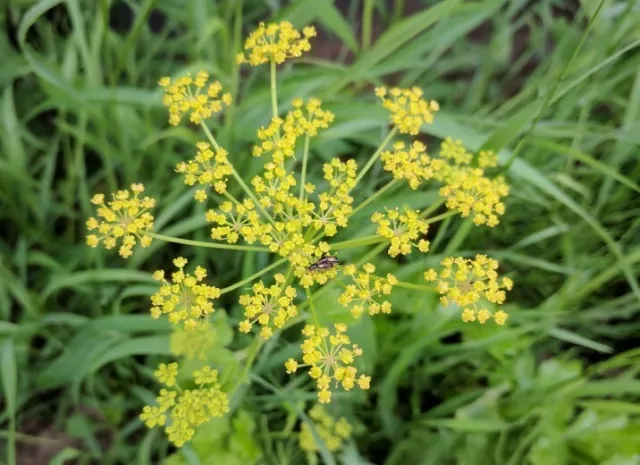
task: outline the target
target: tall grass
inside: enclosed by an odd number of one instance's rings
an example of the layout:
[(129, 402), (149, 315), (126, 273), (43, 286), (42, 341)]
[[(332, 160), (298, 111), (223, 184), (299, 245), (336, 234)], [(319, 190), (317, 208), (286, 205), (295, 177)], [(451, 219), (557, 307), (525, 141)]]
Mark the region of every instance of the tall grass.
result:
[[(381, 83), (421, 86), (443, 109), (424, 135), (426, 142), (452, 134), (472, 149), (489, 148), (499, 151), (512, 191), (500, 228), (481, 231), (458, 219), (445, 219), (432, 239), (433, 251), (426, 259), (400, 264), (389, 259), (382, 265), (408, 281), (447, 254), (491, 253), (514, 276), (509, 325), (501, 329), (465, 325), (439, 308), (435, 296), (395, 295), (393, 318), (360, 325), (368, 366), (378, 381), (372, 395), (360, 404), (341, 404), (341, 411), (356, 427), (354, 440), (336, 457), (324, 450), (320, 461), (351, 464), (633, 464), (640, 460), (639, 378), (640, 252), (640, 10), (638, 2), (477, 1), (408, 2), (352, 1), (341, 10), (330, 0), (260, 1), (149, 0), (132, 2), (42, 0), (9, 3), (3, 12), (0, 181), (0, 371), (3, 393), (0, 420), (6, 463), (28, 463), (28, 457), (48, 457), (39, 463), (159, 463), (173, 452), (158, 434), (146, 431), (135, 415), (152, 396), (150, 366), (169, 357), (168, 325), (148, 318), (148, 296), (154, 291), (149, 274), (182, 251), (179, 246), (156, 246), (126, 262), (84, 246), (84, 221), (90, 214), (89, 193), (112, 190), (143, 178), (149, 192), (161, 199), (155, 228), (163, 233), (205, 240), (203, 215), (172, 171), (198, 136), (184, 127), (168, 127), (156, 83), (159, 77), (205, 68), (233, 92), (235, 104), (216, 132), (244, 177), (259, 170), (256, 160), (246, 155), (253, 128), (263, 123), (270, 107), (268, 76), (260, 70), (241, 73), (234, 61), (244, 33), (264, 17), (287, 18), (299, 26), (314, 22), (323, 32), (323, 46), (314, 58), (284, 74), (280, 89), (282, 101), (298, 96), (319, 95), (336, 115), (336, 123), (322, 135), (315, 156), (318, 161), (349, 153), (362, 160), (378, 140), (386, 116), (362, 90)], [(294, 346), (276, 342), (261, 354), (235, 418), (210, 427), (205, 437), (168, 459), (168, 463), (305, 463), (296, 441), (282, 432), (313, 396), (275, 374)], [(189, 257), (210, 269), (221, 286), (249, 276), (265, 265), (254, 255), (197, 249)], [(397, 189), (386, 192), (385, 205), (424, 208), (436, 197)], [(363, 237), (371, 233), (366, 207), (353, 221)], [(358, 195), (363, 199), (379, 185), (361, 183)], [(321, 170), (310, 165), (310, 177)]]

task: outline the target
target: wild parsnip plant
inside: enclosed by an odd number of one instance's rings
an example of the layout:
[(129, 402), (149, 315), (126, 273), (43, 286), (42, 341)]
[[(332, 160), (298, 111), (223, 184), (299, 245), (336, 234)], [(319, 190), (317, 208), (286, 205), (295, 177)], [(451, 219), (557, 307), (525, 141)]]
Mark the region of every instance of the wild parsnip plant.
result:
[[(393, 274), (378, 275), (374, 263), (340, 263), (334, 251), (379, 244), (392, 257), (429, 252), (429, 226), (454, 215), (471, 218), (477, 226), (495, 227), (506, 210), (503, 201), (509, 190), (502, 176), (492, 177), (485, 171), (497, 166), (497, 155), (486, 150), (474, 155), (456, 140), (447, 138), (434, 153), (416, 138), (421, 127), (435, 120), (439, 103), (426, 99), (421, 89), (375, 88), (375, 95), (389, 114), (389, 132), (363, 167), (354, 160), (333, 159), (323, 165), (324, 183), (310, 183), (307, 168), (314, 163), (309, 151), (319, 133), (332, 125), (335, 116), (317, 98), (294, 98), (286, 115), (279, 111), (277, 66), (309, 51), (316, 32), (311, 25), (299, 32), (287, 21), (276, 24), (261, 24), (247, 39), (237, 62), (269, 67), (271, 84), (271, 119), (260, 129), (250, 155), (264, 159), (263, 171), (251, 179), (243, 179), (236, 170), (233, 160), (245, 155), (230, 153), (220, 145), (207, 123), (231, 103), (231, 96), (205, 72), (160, 80), (170, 124), (177, 125), (186, 119), (202, 129), (203, 139), (193, 147), (194, 158), (180, 162), (175, 170), (187, 186), (197, 186), (195, 201), (205, 204), (212, 242), (187, 241), (190, 245), (239, 251), (256, 251), (273, 255), (272, 263), (252, 276), (222, 289), (218, 288), (201, 265), (191, 266), (184, 257), (174, 259), (175, 271), (157, 270), (152, 276), (160, 285), (151, 299), (151, 318), (165, 318), (176, 327), (172, 345), (175, 354), (197, 358), (212, 340), (208, 316), (222, 310), (215, 305), (220, 296), (243, 289), (237, 300), (245, 312), (237, 330), (256, 337), (247, 350), (244, 373), (248, 373), (263, 344), (279, 331), (301, 325), (301, 356), (287, 360), (283, 369), (292, 376), (300, 376), (303, 369), (314, 382), (319, 403), (329, 403), (335, 390), (370, 389), (372, 378), (360, 370), (358, 360), (364, 350), (351, 341), (348, 324), (321, 325), (314, 297), (322, 287), (335, 286), (342, 290), (335, 304), (348, 309), (354, 320), (393, 312), (390, 297), (396, 287), (441, 294), (441, 304), (461, 313), (462, 321), (504, 325), (508, 314), (499, 309), (512, 285), (511, 279), (499, 276), (497, 261), (480, 254), (473, 259), (452, 256), (443, 260), (440, 269), (425, 270), (423, 283), (402, 282)], [(198, 426), (229, 411), (229, 398), (245, 379), (230, 380), (208, 366), (194, 372), (192, 382), (182, 385), (178, 380), (178, 363), (161, 364), (154, 375), (163, 386), (154, 405), (144, 407), (141, 417), (149, 427), (162, 426), (173, 443), (180, 447), (192, 438)], [(144, 186), (137, 184), (118, 192), (107, 203), (101, 193), (93, 197), (98, 216), (87, 221), (89, 247), (118, 248), (123, 259), (133, 255), (136, 244), (147, 248), (153, 240), (184, 243), (183, 239), (153, 233), (155, 199), (141, 196)], [(380, 201), (385, 190), (401, 182), (418, 191), (435, 182), (443, 200), (422, 211), (406, 207), (389, 209)], [(339, 230), (348, 230), (350, 218), (366, 206), (376, 206), (370, 221), (377, 227), (375, 235), (338, 242), (332, 240)], [(310, 416), (322, 425), (329, 447), (335, 448), (352, 433), (347, 423), (329, 421), (319, 406), (312, 408)], [(356, 205), (359, 184), (379, 159), (389, 179), (373, 195)], [(302, 430), (300, 445), (308, 451), (315, 450), (308, 431)], [(241, 186), (243, 197), (234, 197), (227, 187), (233, 182)], [(448, 211), (434, 216), (443, 203)]]

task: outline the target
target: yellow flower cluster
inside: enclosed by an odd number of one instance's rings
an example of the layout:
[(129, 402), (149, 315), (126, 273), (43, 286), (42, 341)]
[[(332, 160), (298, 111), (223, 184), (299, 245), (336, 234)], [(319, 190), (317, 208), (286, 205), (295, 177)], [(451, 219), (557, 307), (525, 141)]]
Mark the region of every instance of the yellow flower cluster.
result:
[(358, 386), (364, 390), (369, 389), (370, 383), (370, 377), (363, 375), (357, 378), (357, 369), (353, 365), (355, 359), (363, 353), (360, 347), (351, 343), (350, 339), (346, 334), (347, 326), (343, 324), (334, 324), (335, 330), (333, 334), (325, 327), (317, 327), (313, 325), (306, 325), (302, 332), (306, 338), (301, 346), (303, 354), (303, 365), (299, 365), (295, 359), (289, 358), (285, 364), (287, 373), (294, 373), (300, 367), (309, 367), (309, 375), (316, 381), (319, 403), (327, 403), (331, 401), (331, 393), (330, 386), (333, 379), (336, 386), (341, 385), (347, 391), (353, 388), (357, 382)]
[(285, 285), (286, 280), (283, 274), (276, 274), (274, 278), (276, 283), (269, 287), (265, 286), (261, 280), (252, 286), (253, 295), (241, 295), (239, 302), (245, 309), (245, 320), (241, 321), (239, 325), (239, 330), (244, 333), (249, 333), (256, 322), (261, 326), (260, 336), (266, 340), (272, 336), (274, 328), (282, 328), (287, 321), (297, 315), (297, 307), (293, 302), (297, 294), (295, 288)]
[(428, 228), (428, 222), (419, 217), (419, 211), (405, 208), (402, 214), (398, 208), (387, 210), (386, 214), (379, 212), (374, 213), (371, 218), (372, 222), (378, 224), (377, 234), (391, 240), (388, 252), (391, 257), (395, 257), (400, 254), (405, 255), (411, 253), (413, 247), (417, 247), (420, 252), (427, 252), (429, 249), (429, 241), (421, 239), (416, 243), (419, 237), (426, 235)]
[(282, 164), (286, 158), (295, 156), (295, 148), (297, 140), (296, 133), (293, 127), (289, 124), (285, 124), (285, 120), (278, 116), (274, 116), (267, 127), (262, 127), (258, 130), (257, 134), (260, 144), (253, 146), (252, 155), (258, 157), (271, 152), (273, 158), (273, 162), (278, 166)]
[(272, 153), (273, 166), (266, 166), (270, 171), (281, 166), (285, 159), (294, 156), (296, 143), (299, 137), (304, 136), (314, 137), (318, 134), (318, 130), (328, 128), (334, 119), (333, 113), (322, 108), (322, 101), (316, 98), (310, 98), (306, 104), (302, 98), (295, 98), (292, 103), (293, 109), (287, 113), (284, 119), (277, 116), (273, 117), (268, 126), (259, 128), (257, 134), (260, 144), (253, 147), (252, 154), (257, 157), (268, 153)]
[(197, 153), (193, 160), (178, 163), (176, 167), (176, 172), (184, 174), (184, 181), (186, 185), (191, 186), (198, 184), (204, 187), (195, 193), (195, 198), (200, 202), (205, 201), (207, 197), (206, 188), (212, 186), (217, 193), (222, 194), (226, 192), (228, 176), (232, 174), (233, 170), (228, 158), (228, 153), (224, 148), (219, 148), (214, 152), (211, 148), (209, 143), (205, 142), (196, 143)]
[(354, 318), (359, 318), (365, 310), (369, 315), (375, 315), (381, 312), (387, 314), (391, 312), (392, 305), (390, 301), (379, 299), (384, 299), (391, 294), (393, 288), (399, 281), (391, 274), (387, 274), (386, 278), (373, 276), (376, 267), (372, 264), (368, 263), (363, 266), (363, 272), (357, 272), (356, 266), (352, 264), (346, 265), (343, 269), (343, 274), (353, 280), (353, 283), (346, 286), (345, 290), (338, 299), (338, 303), (344, 307), (350, 307), (350, 312)]
[(508, 316), (504, 311), (500, 310), (492, 314), (489, 310), (479, 305), (481, 299), (497, 305), (504, 304), (506, 297), (505, 290), (511, 290), (513, 285), (512, 279), (505, 277), (499, 278), (497, 271), (499, 265), (497, 261), (479, 253), (474, 259), (456, 258), (446, 258), (441, 262), (442, 268), (439, 273), (432, 269), (425, 271), (424, 278), (428, 281), (437, 281), (436, 291), (441, 295), (441, 304), (446, 306), (453, 302), (463, 308), (462, 319), (466, 322), (477, 320), (483, 324), (492, 317), (498, 325), (503, 325)]
[(322, 108), (322, 101), (317, 98), (310, 98), (305, 106), (303, 98), (295, 98), (292, 102), (293, 110), (287, 114), (285, 125), (290, 127), (297, 137), (305, 135), (312, 137), (317, 135), (319, 129), (327, 129), (334, 120), (334, 114), (331, 112)]
[(182, 355), (189, 360), (205, 360), (209, 351), (217, 341), (217, 336), (215, 328), (208, 321), (204, 320), (192, 330), (188, 330), (178, 326), (172, 333), (170, 337), (170, 347), (172, 354), (178, 356)]
[(400, 133), (414, 135), (418, 134), (422, 125), (432, 123), (434, 113), (439, 110), (439, 105), (435, 100), (427, 101), (423, 98), (423, 92), (420, 88), (416, 87), (409, 89), (392, 88), (388, 91), (386, 87), (376, 87), (375, 92), (376, 96), (381, 99), (384, 108), (388, 109), (391, 114), (391, 123), (398, 129)]
[(210, 209), (205, 215), (206, 221), (218, 225), (211, 229), (211, 237), (215, 240), (223, 240), (232, 244), (237, 242), (241, 235), (249, 244), (253, 243), (260, 237), (268, 234), (268, 226), (262, 224), (254, 202), (247, 198), (242, 204), (234, 204), (229, 201), (223, 203), (220, 207), (220, 212)]
[(324, 174), (324, 178), (329, 184), (331, 188), (329, 192), (324, 192), (319, 195), (319, 199), (318, 212), (313, 212), (314, 216), (313, 224), (317, 230), (323, 230), (324, 235), (329, 236), (336, 235), (338, 226), (342, 228), (347, 227), (348, 219), (354, 209), (352, 208), (353, 198), (349, 194), (355, 185), (355, 181), (357, 174), (357, 164), (352, 158), (345, 163), (335, 158), (323, 166)]
[[(313, 426), (316, 432), (327, 448), (331, 452), (335, 452), (339, 450), (352, 433), (352, 427), (344, 417), (340, 417), (337, 421), (331, 416), (327, 412), (321, 405), (316, 404), (309, 410), (308, 415), (313, 421)], [(299, 440), (300, 447), (304, 450), (310, 452), (319, 452), (319, 447), (315, 440), (310, 427), (306, 422), (302, 422)]]
[(479, 169), (455, 170), (449, 178), (446, 185), (440, 189), (440, 195), (446, 198), (446, 208), (459, 211), (462, 217), (473, 215), (473, 222), (478, 225), (496, 226), (499, 222), (498, 216), (504, 214), (505, 206), (501, 200), (509, 193), (509, 188), (502, 177), (491, 179), (485, 177), (483, 171)]
[[(352, 160), (345, 162), (335, 159), (324, 165), (324, 177), (329, 185), (329, 190), (319, 194), (317, 205), (291, 191), (296, 184), (295, 178), (287, 172), (282, 164), (268, 163), (264, 175), (254, 177), (252, 183), (261, 207), (270, 211), (275, 221), (269, 223), (257, 210), (258, 205), (247, 199), (241, 204), (223, 203), (218, 211), (209, 210), (206, 215), (207, 221), (216, 225), (212, 230), (212, 239), (236, 243), (241, 237), (248, 243), (259, 242), (288, 260), (295, 268), (295, 273), (305, 288), (316, 282), (323, 284), (334, 275), (334, 270), (308, 272), (307, 268), (330, 250), (327, 242), (315, 242), (314, 235), (318, 233), (325, 236), (332, 236), (336, 234), (339, 227), (345, 227), (352, 210), (353, 197), (349, 194), (354, 185), (357, 172), (357, 164)], [(306, 192), (310, 193), (314, 190), (309, 187)]]
[(441, 143), (440, 156), (451, 163), (440, 167), (435, 176), (446, 184), (438, 191), (446, 200), (446, 208), (459, 211), (462, 217), (472, 216), (476, 225), (496, 226), (499, 222), (499, 216), (504, 214), (505, 207), (501, 200), (509, 193), (509, 188), (503, 177), (489, 178), (485, 176), (484, 168), (497, 166), (497, 155), (491, 151), (481, 151), (477, 158), (477, 168), (472, 168), (473, 154), (466, 149), (461, 142), (447, 138)]
[(248, 57), (243, 53), (238, 54), (237, 61), (239, 64), (248, 62), (252, 66), (257, 66), (263, 63), (272, 62), (279, 64), (290, 58), (300, 57), (303, 52), (308, 52), (311, 48), (309, 39), (316, 36), (316, 31), (314, 27), (308, 26), (303, 29), (302, 33), (294, 28), (290, 22), (286, 21), (278, 23), (272, 23), (268, 24), (260, 23), (259, 27), (251, 33), (245, 42), (244, 48), (248, 53)]
[(258, 129), (259, 142), (253, 149), (253, 156), (270, 155), (261, 174), (254, 176), (251, 183), (257, 202), (248, 200), (223, 203), (218, 210), (209, 210), (205, 216), (207, 221), (214, 224), (212, 231), (212, 239), (234, 243), (241, 239), (251, 244), (257, 241), (288, 260), (294, 267), (294, 274), (305, 288), (315, 283), (324, 283), (335, 275), (335, 270), (318, 270), (310, 273), (307, 268), (330, 251), (328, 244), (319, 240), (324, 236), (334, 236), (340, 227), (345, 227), (352, 210), (353, 199), (349, 194), (354, 185), (357, 174), (357, 164), (352, 160), (345, 162), (335, 159), (323, 166), (324, 178), (330, 187), (313, 201), (308, 197), (315, 192), (315, 185), (308, 183), (297, 190), (298, 181), (285, 164), (286, 160), (295, 155), (296, 143), (300, 136), (311, 137), (316, 136), (319, 130), (327, 128), (334, 118), (332, 113), (322, 108), (320, 100), (313, 98), (306, 102), (297, 97), (293, 102), (293, 108), (284, 118), (274, 117), (268, 126)]
[(179, 270), (171, 275), (171, 282), (166, 280), (164, 271), (158, 270), (153, 275), (154, 279), (163, 283), (159, 290), (151, 296), (152, 307), (151, 312), (152, 318), (157, 319), (163, 314), (169, 314), (169, 321), (173, 324), (184, 322), (184, 328), (188, 330), (194, 330), (203, 317), (214, 312), (212, 301), (222, 295), (218, 288), (201, 283), (207, 275), (206, 270), (199, 266), (195, 268), (194, 276), (184, 273), (184, 268), (188, 261), (184, 258), (180, 257), (172, 261)]
[(455, 165), (462, 166), (471, 164), (473, 160), (473, 154), (467, 150), (461, 141), (447, 137), (442, 142), (440, 148), (440, 156), (444, 159), (451, 161)]
[(405, 179), (413, 190), (418, 189), (422, 182), (426, 181), (434, 177), (434, 171), (437, 167), (432, 159), (427, 154), (426, 147), (421, 141), (414, 141), (408, 149), (403, 141), (394, 142), (393, 149), (382, 152), (381, 157), (384, 169), (392, 173), (395, 180)]
[(126, 190), (121, 190), (112, 195), (112, 200), (105, 204), (104, 194), (95, 194), (91, 200), (93, 204), (98, 206), (97, 211), (98, 219), (92, 217), (87, 220), (86, 225), (89, 231), (97, 230), (98, 234), (89, 234), (86, 239), (88, 245), (94, 248), (101, 242), (108, 249), (112, 249), (121, 241), (119, 253), (124, 259), (132, 255), (132, 249), (139, 240), (142, 247), (147, 247), (152, 243), (152, 238), (144, 233), (152, 230), (154, 217), (147, 211), (155, 206), (155, 199), (147, 196), (141, 199), (140, 195), (144, 190), (144, 186), (140, 184), (131, 184), (131, 193)]
[(209, 74), (205, 71), (199, 71), (194, 79), (190, 74), (173, 80), (169, 77), (160, 78), (159, 84), (164, 90), (163, 103), (169, 110), (169, 124), (178, 125), (184, 115), (189, 114), (190, 121), (197, 124), (220, 112), (224, 107), (231, 104), (232, 98), (230, 93), (222, 93), (222, 85), (217, 81), (207, 84), (209, 80)]
[(170, 441), (179, 448), (192, 438), (195, 432), (195, 428), (209, 421), (215, 417), (221, 417), (229, 411), (229, 401), (226, 393), (222, 392), (218, 379), (218, 373), (207, 366), (193, 372), (196, 389), (181, 389), (177, 386), (176, 379), (178, 366), (174, 363), (167, 366), (162, 364), (155, 374), (159, 381), (168, 388), (176, 386), (176, 390), (162, 388), (156, 400), (157, 405), (144, 407), (140, 417), (148, 427), (165, 426), (165, 431)]

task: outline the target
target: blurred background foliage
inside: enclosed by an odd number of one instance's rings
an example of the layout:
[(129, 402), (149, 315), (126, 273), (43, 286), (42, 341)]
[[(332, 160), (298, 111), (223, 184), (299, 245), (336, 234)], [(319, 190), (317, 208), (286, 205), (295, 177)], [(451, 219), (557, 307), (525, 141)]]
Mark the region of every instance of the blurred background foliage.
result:
[[(168, 324), (148, 318), (148, 297), (154, 290), (149, 274), (180, 253), (208, 268), (220, 288), (251, 274), (268, 263), (261, 254), (188, 249), (158, 243), (127, 261), (84, 245), (84, 221), (90, 214), (89, 195), (141, 181), (158, 201), (156, 231), (203, 240), (208, 237), (202, 212), (173, 170), (200, 137), (188, 126), (169, 127), (156, 83), (159, 77), (205, 68), (234, 93), (235, 104), (214, 128), (242, 175), (249, 177), (261, 167), (247, 152), (256, 128), (268, 119), (269, 93), (265, 69), (239, 70), (234, 61), (244, 35), (263, 19), (288, 19), (298, 26), (314, 23), (320, 31), (311, 55), (280, 70), (281, 105), (295, 96), (319, 96), (336, 115), (336, 123), (318, 138), (311, 169), (320, 172), (321, 161), (349, 155), (363, 161), (379, 142), (387, 117), (371, 96), (372, 85), (419, 85), (442, 106), (434, 124), (424, 129), (423, 139), (430, 145), (449, 135), (471, 147), (499, 150), (512, 191), (502, 223), (494, 229), (471, 228), (467, 222), (451, 218), (432, 231), (433, 250), (427, 257), (408, 260), (377, 259), (378, 265), (411, 282), (447, 254), (487, 253), (498, 259), (517, 285), (509, 297), (510, 322), (502, 328), (461, 324), (458, 315), (439, 309), (436, 296), (399, 292), (394, 297), (394, 314), (354, 327), (374, 380), (369, 394), (337, 398), (331, 408), (353, 423), (354, 437), (340, 453), (321, 452), (318, 463), (375, 464), (625, 465), (640, 464), (640, 287), (637, 280), (640, 267), (640, 1), (488, 0), (335, 0), (139, 0), (6, 0), (2, 4), (0, 88), (0, 373), (2, 380), (0, 435), (3, 463), (198, 464), (307, 463), (295, 437), (297, 416), (315, 396), (283, 374), (282, 362), (296, 350), (295, 336), (285, 336), (266, 346), (251, 375), (252, 385), (233, 401), (234, 415), (204, 427), (191, 444), (176, 454), (159, 431), (146, 431), (136, 414), (154, 395), (151, 367), (170, 356)], [(239, 313), (232, 295), (224, 304), (231, 317), (217, 320), (219, 339), (210, 357), (228, 363), (247, 342), (231, 334)], [(432, 204), (437, 194), (398, 189), (385, 196), (386, 206), (407, 204), (420, 209)], [(372, 233), (366, 209), (350, 223), (350, 237)], [(357, 201), (366, 198), (380, 185), (375, 171), (357, 192)], [(331, 315), (335, 296), (328, 292), (318, 305)], [(342, 254), (346, 260), (360, 258), (366, 250)]]

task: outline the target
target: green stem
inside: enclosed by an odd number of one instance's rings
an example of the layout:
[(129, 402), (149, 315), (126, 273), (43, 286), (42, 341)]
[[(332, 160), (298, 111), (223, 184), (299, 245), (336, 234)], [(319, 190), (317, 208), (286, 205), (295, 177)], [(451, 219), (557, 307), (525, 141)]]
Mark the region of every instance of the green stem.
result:
[(243, 371), (241, 375), (238, 379), (235, 384), (231, 389), (230, 392), (233, 393), (238, 390), (241, 385), (248, 381), (249, 376), (248, 376), (254, 362), (258, 354), (264, 343), (263, 339), (256, 337), (252, 343), (247, 349), (248, 353)]
[(401, 20), (404, 14), (404, 6), (405, 0), (395, 0), (393, 3), (394, 6), (392, 16), (392, 25), (394, 25), (400, 20)]
[(371, 44), (374, 4), (374, 0), (364, 0), (363, 10), (362, 17), (362, 26), (361, 51), (366, 52), (369, 48)]
[(434, 212), (444, 204), (446, 202), (441, 197), (437, 202), (433, 204), (428, 208), (423, 211), (420, 216), (422, 218), (429, 216), (430, 214)]
[(353, 210), (352, 214), (355, 214), (369, 204), (375, 200), (381, 195), (392, 187), (397, 183), (398, 179), (393, 179), (388, 183), (372, 195), (373, 196), (368, 197), (365, 201), (358, 205), (358, 207)]
[(394, 287), (398, 287), (403, 288), (415, 290), (421, 290), (430, 292), (434, 292), (436, 291), (435, 287), (433, 287), (417, 284), (399, 281), (398, 283), (394, 284)]
[(309, 289), (305, 289), (305, 291), (307, 295), (307, 300), (309, 303), (309, 305), (315, 326), (319, 328), (320, 326), (319, 321), (311, 293)]
[(459, 212), (452, 210), (443, 213), (439, 215), (429, 218), (426, 220), (427, 224), (431, 224), (442, 220), (456, 215)]
[(269, 252), (269, 248), (257, 246), (237, 245), (220, 243), (199, 241), (174, 237), (151, 232), (143, 233), (155, 239), (179, 244), (218, 249), (251, 251)]
[(305, 140), (303, 153), (302, 166), (299, 200), (302, 201), (304, 197), (304, 187), (306, 179), (306, 175), (309, 149), (310, 139), (309, 135), (306, 135)]
[(275, 61), (271, 60), (270, 65), (270, 78), (271, 94), (271, 98), (273, 117), (279, 116), (278, 115), (277, 89), (276, 76), (276, 65)]
[(397, 127), (394, 127), (387, 136), (372, 156), (364, 167), (360, 172), (356, 178), (354, 186), (352, 189), (352, 191), (372, 166), (377, 160), (381, 154), (384, 149), (395, 135), (396, 135), (397, 131)]
[(341, 250), (358, 247), (386, 242), (388, 239), (377, 235), (373, 235), (360, 238), (339, 242), (331, 245), (331, 250)]
[[(271, 216), (263, 207), (253, 192), (238, 173), (232, 163), (229, 163), (230, 168), (231, 167), (233, 176), (240, 185), (245, 192), (253, 201), (261, 212), (272, 224), (276, 222), (274, 220)], [(201, 122), (201, 126), (210, 142), (216, 150), (220, 150), (220, 145), (219, 145), (211, 132), (204, 122)]]
[(275, 262), (263, 269), (246, 278), (245, 279), (225, 288), (221, 289), (221, 295), (241, 287), (248, 283), (252, 282), (259, 277), (280, 266), (287, 261), (283, 258)]

